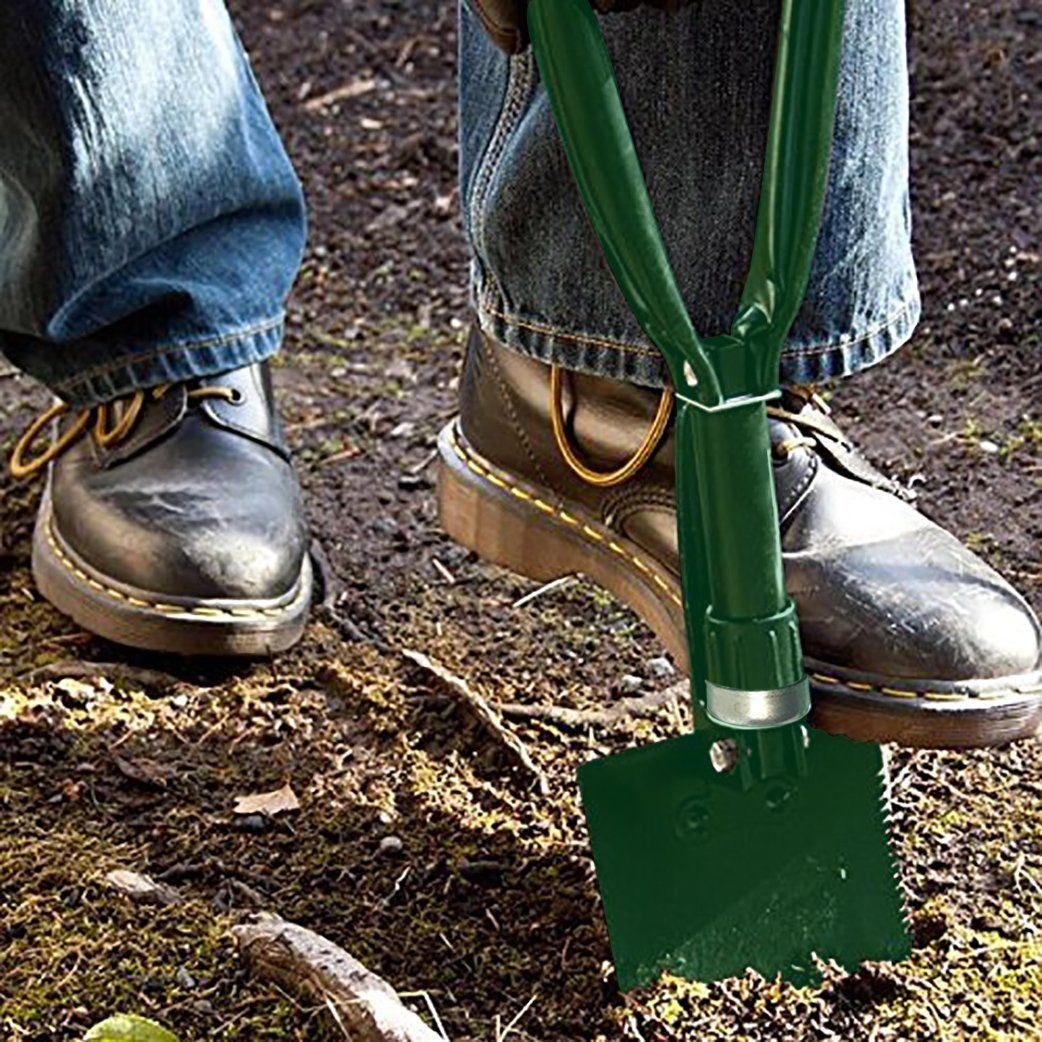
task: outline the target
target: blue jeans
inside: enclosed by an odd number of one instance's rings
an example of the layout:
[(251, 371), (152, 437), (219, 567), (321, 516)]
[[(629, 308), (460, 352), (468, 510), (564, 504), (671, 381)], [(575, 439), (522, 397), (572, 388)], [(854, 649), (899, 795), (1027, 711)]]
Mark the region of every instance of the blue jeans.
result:
[(295, 276), (306, 235), (303, 197), (221, 0), (3, 0), (0, 11), (0, 347), (10, 360), (74, 404), (86, 405), (166, 381), (211, 374), (263, 359), (279, 348), (285, 298)]
[[(658, 353), (642, 334), (611, 277), (573, 185), (531, 53), (507, 59), (488, 42), (471, 10), (463, 6), (461, 36), (461, 194), (472, 258), (471, 291), (478, 322), (489, 335), (529, 355), (567, 367), (649, 385), (659, 385), (667, 377)], [(779, 0), (701, 0), (672, 16), (649, 8), (602, 18), (630, 122), (682, 292), (699, 330), (710, 335), (731, 327), (752, 248), (768, 120)], [(911, 251), (907, 153), (908, 103), (904, 0), (847, 0), (844, 60), (825, 214), (805, 303), (782, 356), (782, 382), (803, 383), (844, 375), (880, 360), (908, 339), (919, 317), (920, 303)]]

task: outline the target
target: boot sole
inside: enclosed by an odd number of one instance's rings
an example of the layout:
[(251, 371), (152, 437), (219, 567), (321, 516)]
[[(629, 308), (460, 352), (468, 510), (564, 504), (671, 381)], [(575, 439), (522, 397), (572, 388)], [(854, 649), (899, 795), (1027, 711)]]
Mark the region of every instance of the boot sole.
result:
[(173, 598), (130, 587), (98, 572), (80, 559), (62, 538), (55, 523), (49, 491), (45, 489), (33, 536), (32, 569), (38, 589), (53, 606), (90, 632), (117, 643), (149, 651), (194, 656), (265, 657), (287, 649), (301, 638), (307, 621), (312, 595), (312, 568), (306, 556), (297, 583), (287, 597), (269, 601), (236, 600), (226, 601)]
[[(687, 646), (679, 578), (588, 511), (485, 461), (468, 445), (454, 420), (439, 435), (438, 503), (441, 524), (449, 536), (485, 560), (542, 583), (576, 573), (587, 577), (635, 611), (651, 628), (684, 670), (687, 666)], [(864, 741), (889, 742), (916, 748), (963, 748), (1001, 745), (1035, 735), (1042, 726), (1042, 673), (982, 681), (958, 682), (907, 680), (854, 671), (807, 658), (813, 700), (811, 723), (824, 731)]]

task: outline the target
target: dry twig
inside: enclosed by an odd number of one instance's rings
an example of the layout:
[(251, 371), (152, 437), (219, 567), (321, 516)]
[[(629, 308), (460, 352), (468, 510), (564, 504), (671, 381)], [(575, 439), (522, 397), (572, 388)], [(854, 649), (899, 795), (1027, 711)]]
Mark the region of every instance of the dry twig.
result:
[(304, 109), (310, 112), (318, 111), (338, 102), (355, 98), (377, 89), (380, 85), (378, 80), (370, 78), (359, 78), (323, 94), (307, 100), (303, 105)]
[(530, 719), (547, 721), (575, 730), (583, 730), (589, 727), (610, 727), (626, 719), (654, 717), (662, 709), (687, 697), (687, 682), (685, 681), (635, 699), (624, 699), (607, 708), (598, 710), (581, 710), (553, 705), (532, 705), (517, 703), (500, 704), (499, 709), (504, 717), (515, 719)]
[(545, 774), (532, 758), (523, 742), (505, 726), (498, 712), (464, 680), (420, 652), (409, 649), (402, 649), (401, 654), (408, 661), (419, 668), (438, 683), (440, 687), (458, 700), (490, 735), (508, 749), (515, 759), (534, 779), (541, 795), (548, 795), (549, 785)]
[(247, 961), (258, 975), (296, 992), (305, 994), (328, 1006), (347, 1037), (359, 1042), (439, 1042), (441, 1037), (424, 1023), (422, 1019), (403, 1005), (394, 989), (341, 948), (320, 935), (273, 915), (260, 913), (247, 924), (234, 927), (232, 932)]

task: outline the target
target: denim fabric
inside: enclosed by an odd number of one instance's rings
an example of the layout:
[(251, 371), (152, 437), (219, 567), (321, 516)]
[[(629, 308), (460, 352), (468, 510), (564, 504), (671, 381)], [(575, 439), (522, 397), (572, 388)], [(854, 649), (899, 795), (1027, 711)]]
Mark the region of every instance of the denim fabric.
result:
[[(461, 11), (462, 201), (472, 257), (471, 290), (478, 321), (486, 333), (524, 353), (574, 369), (657, 386), (667, 377), (660, 357), (636, 324), (608, 269), (572, 182), (531, 53), (508, 59), (490, 44), (469, 7)], [(627, 112), (678, 281), (699, 330), (711, 335), (731, 327), (751, 253), (768, 123), (779, 0), (701, 0), (672, 16), (653, 9), (601, 17)], [(907, 153), (908, 89), (903, 0), (848, 0), (840, 97), (825, 214), (806, 300), (783, 354), (782, 382), (803, 383), (843, 375), (876, 362), (908, 339), (921, 309), (911, 251)]]
[(74, 404), (89, 404), (157, 383), (227, 370), (262, 359), (279, 348), (285, 299), (297, 270), (306, 232), (302, 194), (221, 0), (3, 0), (0, 11), (0, 347), (10, 360)]

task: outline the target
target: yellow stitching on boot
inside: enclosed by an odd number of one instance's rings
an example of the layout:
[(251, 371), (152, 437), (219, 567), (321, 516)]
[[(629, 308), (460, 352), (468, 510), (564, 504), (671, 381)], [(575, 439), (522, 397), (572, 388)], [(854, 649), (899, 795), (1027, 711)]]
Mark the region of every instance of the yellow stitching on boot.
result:
[(889, 687), (881, 687), (880, 690), (883, 694), (893, 697), (904, 698), (914, 698), (918, 697), (919, 693), (912, 690), (897, 689)]
[(48, 544), (63, 567), (79, 579), (106, 596), (132, 605), (168, 614), (184, 614), (218, 618), (222, 617), (237, 618), (278, 617), (288, 612), (300, 598), (299, 594), (286, 604), (277, 608), (257, 609), (228, 609), (193, 606), (180, 606), (146, 600), (131, 596), (100, 582), (87, 574), (70, 558), (57, 541), (53, 531), (53, 518), (49, 518), (44, 530)]
[(850, 680), (845, 680), (844, 684), (851, 689), (861, 691), (873, 691), (873, 686), (869, 684)]
[(544, 512), (553, 514), (565, 523), (590, 539), (599, 543), (605, 543), (616, 553), (630, 561), (638, 568), (650, 576), (663, 590), (677, 606), (682, 606), (682, 600), (662, 577), (636, 555), (632, 554), (613, 540), (570, 515), (566, 511), (520, 489), (508, 480), (498, 477), (489, 469), (478, 464), (471, 456), (459, 438), (458, 430), (453, 429), (453, 443), (459, 457), (471, 471), (499, 487), (507, 490), (518, 498), (531, 502)]
[(834, 686), (838, 686), (842, 683), (839, 679), (819, 673), (811, 673), (812, 678), (822, 683)]

